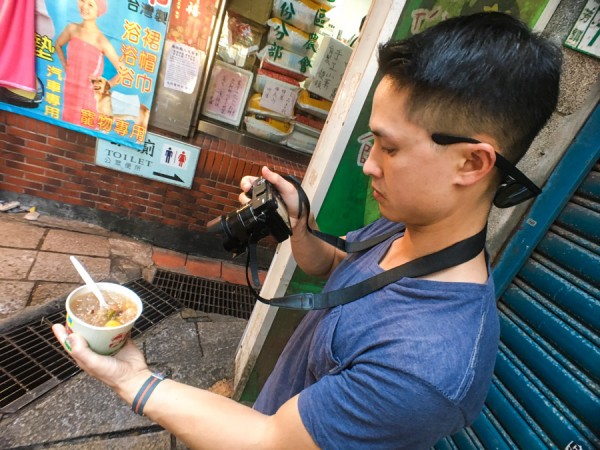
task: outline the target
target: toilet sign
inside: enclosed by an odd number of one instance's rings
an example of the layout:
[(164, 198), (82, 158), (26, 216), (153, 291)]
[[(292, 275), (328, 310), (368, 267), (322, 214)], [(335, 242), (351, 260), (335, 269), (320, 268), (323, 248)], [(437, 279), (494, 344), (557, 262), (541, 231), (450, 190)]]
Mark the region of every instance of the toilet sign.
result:
[(191, 188), (200, 152), (200, 148), (171, 139), (151, 133), (147, 133), (143, 149), (139, 150), (109, 141), (98, 139), (96, 147), (96, 164), (100, 166), (186, 188)]

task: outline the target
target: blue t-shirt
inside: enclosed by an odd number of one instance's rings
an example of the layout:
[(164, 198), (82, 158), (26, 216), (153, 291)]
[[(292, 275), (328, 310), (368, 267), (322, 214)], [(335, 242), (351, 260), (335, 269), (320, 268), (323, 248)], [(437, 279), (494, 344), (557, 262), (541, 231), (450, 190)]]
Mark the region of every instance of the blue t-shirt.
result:
[[(304, 318), (288, 343), (254, 405), (255, 410), (273, 415), (284, 402), (299, 393), (299, 410), (303, 423), (319, 447), (327, 449), (411, 449), (428, 448), (440, 439), (470, 424), (480, 412), (490, 384), (498, 346), (499, 326), (493, 283), (491, 275), (486, 284), (454, 283), (405, 278), (353, 302), (327, 310), (310, 311)], [(335, 290), (361, 281), (382, 272), (379, 263), (398, 234), (372, 249), (346, 257), (331, 275), (324, 290)], [(399, 225), (384, 219), (380, 219), (372, 224), (347, 236), (348, 242), (380, 235)]]

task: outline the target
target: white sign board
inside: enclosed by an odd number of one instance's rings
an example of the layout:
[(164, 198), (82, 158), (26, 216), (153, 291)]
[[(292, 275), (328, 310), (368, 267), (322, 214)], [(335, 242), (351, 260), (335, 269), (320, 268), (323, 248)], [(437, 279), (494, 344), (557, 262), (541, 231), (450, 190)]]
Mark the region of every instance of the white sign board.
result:
[(578, 19), (565, 42), (565, 46), (569, 47), (575, 50), (600, 58), (600, 0), (588, 0)]
[(147, 133), (143, 149), (139, 150), (129, 147), (100, 139), (97, 140), (96, 151), (96, 164), (100, 166), (186, 188), (191, 188), (200, 152), (200, 148), (171, 139), (151, 133)]
[(264, 87), (260, 102), (260, 106), (276, 112), (284, 116), (290, 117), (293, 116), (295, 106), (298, 95), (298, 90), (295, 86), (287, 85), (283, 83), (279, 83), (275, 80), (267, 80)]
[(320, 44), (316, 54), (313, 58), (311, 71), (310, 82), (307, 89), (311, 92), (328, 100), (333, 101), (340, 84), (347, 65), (352, 54), (352, 48), (333, 38), (325, 36)]
[(167, 50), (166, 69), (166, 73), (164, 83), (165, 87), (190, 94), (194, 91), (198, 79), (199, 69), (202, 63), (202, 52), (192, 47), (179, 43), (175, 43)]

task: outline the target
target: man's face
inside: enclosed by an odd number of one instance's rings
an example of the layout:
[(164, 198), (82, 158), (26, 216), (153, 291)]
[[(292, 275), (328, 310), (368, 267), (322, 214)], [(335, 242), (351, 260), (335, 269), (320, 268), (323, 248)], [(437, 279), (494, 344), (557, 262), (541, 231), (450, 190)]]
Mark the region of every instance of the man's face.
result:
[(372, 111), (369, 125), (375, 137), (373, 147), (363, 169), (364, 173), (371, 177), (374, 198), (378, 202), (382, 215), (390, 220), (418, 225), (426, 225), (444, 217), (451, 211), (452, 205), (453, 182), (457, 161), (452, 159), (453, 152), (435, 145), (426, 129), (407, 120), (405, 116), (406, 90), (399, 90), (388, 78), (384, 78), (378, 86), (374, 95)]

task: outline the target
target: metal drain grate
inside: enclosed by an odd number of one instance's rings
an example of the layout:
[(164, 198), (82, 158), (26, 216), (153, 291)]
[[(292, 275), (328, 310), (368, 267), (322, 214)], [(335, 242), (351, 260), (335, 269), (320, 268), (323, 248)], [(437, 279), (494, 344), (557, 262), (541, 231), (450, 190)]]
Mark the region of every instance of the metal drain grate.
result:
[[(65, 311), (60, 311), (14, 329), (0, 337), (0, 414), (13, 413), (51, 389), (79, 372), (79, 368), (66, 354), (53, 335), (50, 324), (64, 322)], [(140, 279), (123, 284), (139, 295), (144, 305), (144, 310), (132, 331), (132, 337), (137, 336), (180, 309), (178, 302), (156, 286)]]
[(80, 370), (71, 359), (66, 356), (61, 346), (55, 338), (49, 324), (64, 321), (64, 313), (59, 312), (39, 321), (22, 326), (15, 330), (0, 337), (0, 353), (1, 357), (0, 376), (0, 413), (13, 413), (33, 400), (75, 374)]
[(201, 278), (162, 270), (158, 270), (153, 279), (153, 283), (168, 294), (181, 302), (182, 306), (207, 313), (213, 313), (232, 316), (239, 318), (248, 319), (255, 304), (255, 299), (247, 286)]

